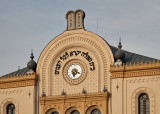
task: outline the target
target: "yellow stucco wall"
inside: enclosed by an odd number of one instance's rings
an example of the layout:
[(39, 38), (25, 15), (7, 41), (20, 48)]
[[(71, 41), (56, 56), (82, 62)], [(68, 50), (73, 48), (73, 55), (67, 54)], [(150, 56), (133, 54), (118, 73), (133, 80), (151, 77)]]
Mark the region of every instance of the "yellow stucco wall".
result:
[(150, 105), (150, 114), (159, 114), (160, 110), (160, 90), (159, 91), (160, 85), (160, 75), (155, 75), (153, 76), (142, 76), (138, 77), (122, 78), (116, 78), (112, 80), (112, 110), (113, 114), (138, 114), (138, 96), (142, 93), (146, 93), (149, 95)]
[(35, 87), (33, 86), (28, 86), (26, 87), (19, 87), (15, 88), (1, 89), (0, 92), (0, 105), (1, 109), (0, 112), (1, 112), (0, 114), (5, 114), (7, 104), (13, 103), (15, 105), (16, 113), (17, 114), (35, 114), (36, 108), (35, 101), (36, 103), (35, 94)]

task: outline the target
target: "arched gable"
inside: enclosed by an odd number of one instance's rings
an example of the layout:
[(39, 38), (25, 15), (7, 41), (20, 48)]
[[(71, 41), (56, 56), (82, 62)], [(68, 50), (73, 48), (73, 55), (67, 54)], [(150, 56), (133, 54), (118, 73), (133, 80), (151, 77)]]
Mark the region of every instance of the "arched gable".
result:
[[(104, 86), (108, 87), (109, 89), (110, 76), (111, 76), (109, 71), (110, 65), (114, 60), (113, 55), (108, 45), (102, 38), (95, 34), (84, 30), (83, 29), (79, 29), (79, 30), (66, 31), (62, 34), (58, 36), (49, 43), (40, 55), (37, 66), (37, 74), (39, 75), (40, 79), (40, 94), (44, 93), (47, 95), (60, 95), (62, 91), (63, 90), (64, 90), (69, 94), (73, 94), (80, 93), (82, 89), (83, 88), (84, 88), (89, 92), (98, 92), (103, 90)], [(86, 67), (82, 67), (82, 71), (86, 70), (85, 74), (86, 76), (85, 80), (82, 81), (76, 84), (75, 85), (76, 82), (77, 81), (73, 80), (74, 83), (69, 83), (69, 80), (68, 82), (64, 79), (66, 71), (65, 66), (69, 65), (69, 61), (73, 62), (71, 61), (74, 60), (79, 61), (79, 64), (85, 64), (84, 66), (86, 65)], [(74, 52), (74, 56), (72, 56), (68, 55), (72, 52)], [(56, 75), (56, 69), (58, 69), (58, 73)], [(91, 58), (90, 59), (86, 58), (86, 56)]]

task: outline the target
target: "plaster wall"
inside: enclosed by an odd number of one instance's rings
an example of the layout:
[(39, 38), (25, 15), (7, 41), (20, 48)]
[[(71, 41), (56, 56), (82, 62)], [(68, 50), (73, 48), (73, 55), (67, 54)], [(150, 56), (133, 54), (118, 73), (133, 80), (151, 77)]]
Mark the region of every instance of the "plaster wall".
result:
[(127, 78), (116, 78), (112, 80), (112, 102), (112, 110), (113, 114), (138, 114), (138, 96), (142, 93), (146, 93), (149, 95), (150, 103), (150, 114), (159, 114), (160, 110), (160, 90), (159, 91), (160, 85), (160, 75), (156, 75), (154, 76), (146, 76)]
[(33, 86), (27, 86), (25, 87), (11, 88), (5, 89), (1, 89), (0, 92), (0, 97), (1, 95), (0, 102), (0, 108), (1, 106), (0, 114), (5, 114), (6, 112), (6, 106), (11, 103), (15, 105), (16, 110), (16, 114), (34, 114), (36, 113), (35, 98), (36, 93), (35, 92), (35, 87)]

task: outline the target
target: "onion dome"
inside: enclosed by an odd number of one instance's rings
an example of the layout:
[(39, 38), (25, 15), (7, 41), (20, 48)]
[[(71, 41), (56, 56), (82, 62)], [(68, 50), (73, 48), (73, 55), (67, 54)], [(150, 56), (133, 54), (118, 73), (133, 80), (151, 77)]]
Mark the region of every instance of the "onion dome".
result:
[(31, 57), (30, 55), (31, 60), (27, 63), (28, 72), (31, 72), (29, 73), (34, 72), (36, 71), (36, 69), (37, 63), (33, 60), (34, 56), (33, 57), (33, 52), (31, 52)]
[(114, 56), (116, 60), (116, 62), (124, 61), (122, 60), (125, 58), (125, 54), (123, 50), (121, 50), (122, 46), (121, 43), (121, 39), (119, 42), (118, 49)]

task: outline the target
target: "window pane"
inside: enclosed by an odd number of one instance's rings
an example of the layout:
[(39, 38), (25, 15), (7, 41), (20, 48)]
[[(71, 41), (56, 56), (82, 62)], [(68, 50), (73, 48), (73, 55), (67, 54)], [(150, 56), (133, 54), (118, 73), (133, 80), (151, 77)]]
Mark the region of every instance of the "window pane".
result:
[(145, 93), (144, 93), (140, 95), (138, 100), (139, 104), (139, 114), (150, 114), (149, 100), (149, 98), (147, 94)]
[(55, 111), (55, 112), (50, 113), (52, 114), (59, 114), (59, 113)]
[(15, 114), (15, 108), (14, 104), (9, 104), (7, 107), (7, 114)]
[(80, 114), (80, 112), (76, 110), (75, 110), (70, 113), (72, 114)]
[(100, 110), (96, 109), (95, 109), (90, 113), (93, 114), (101, 114)]

